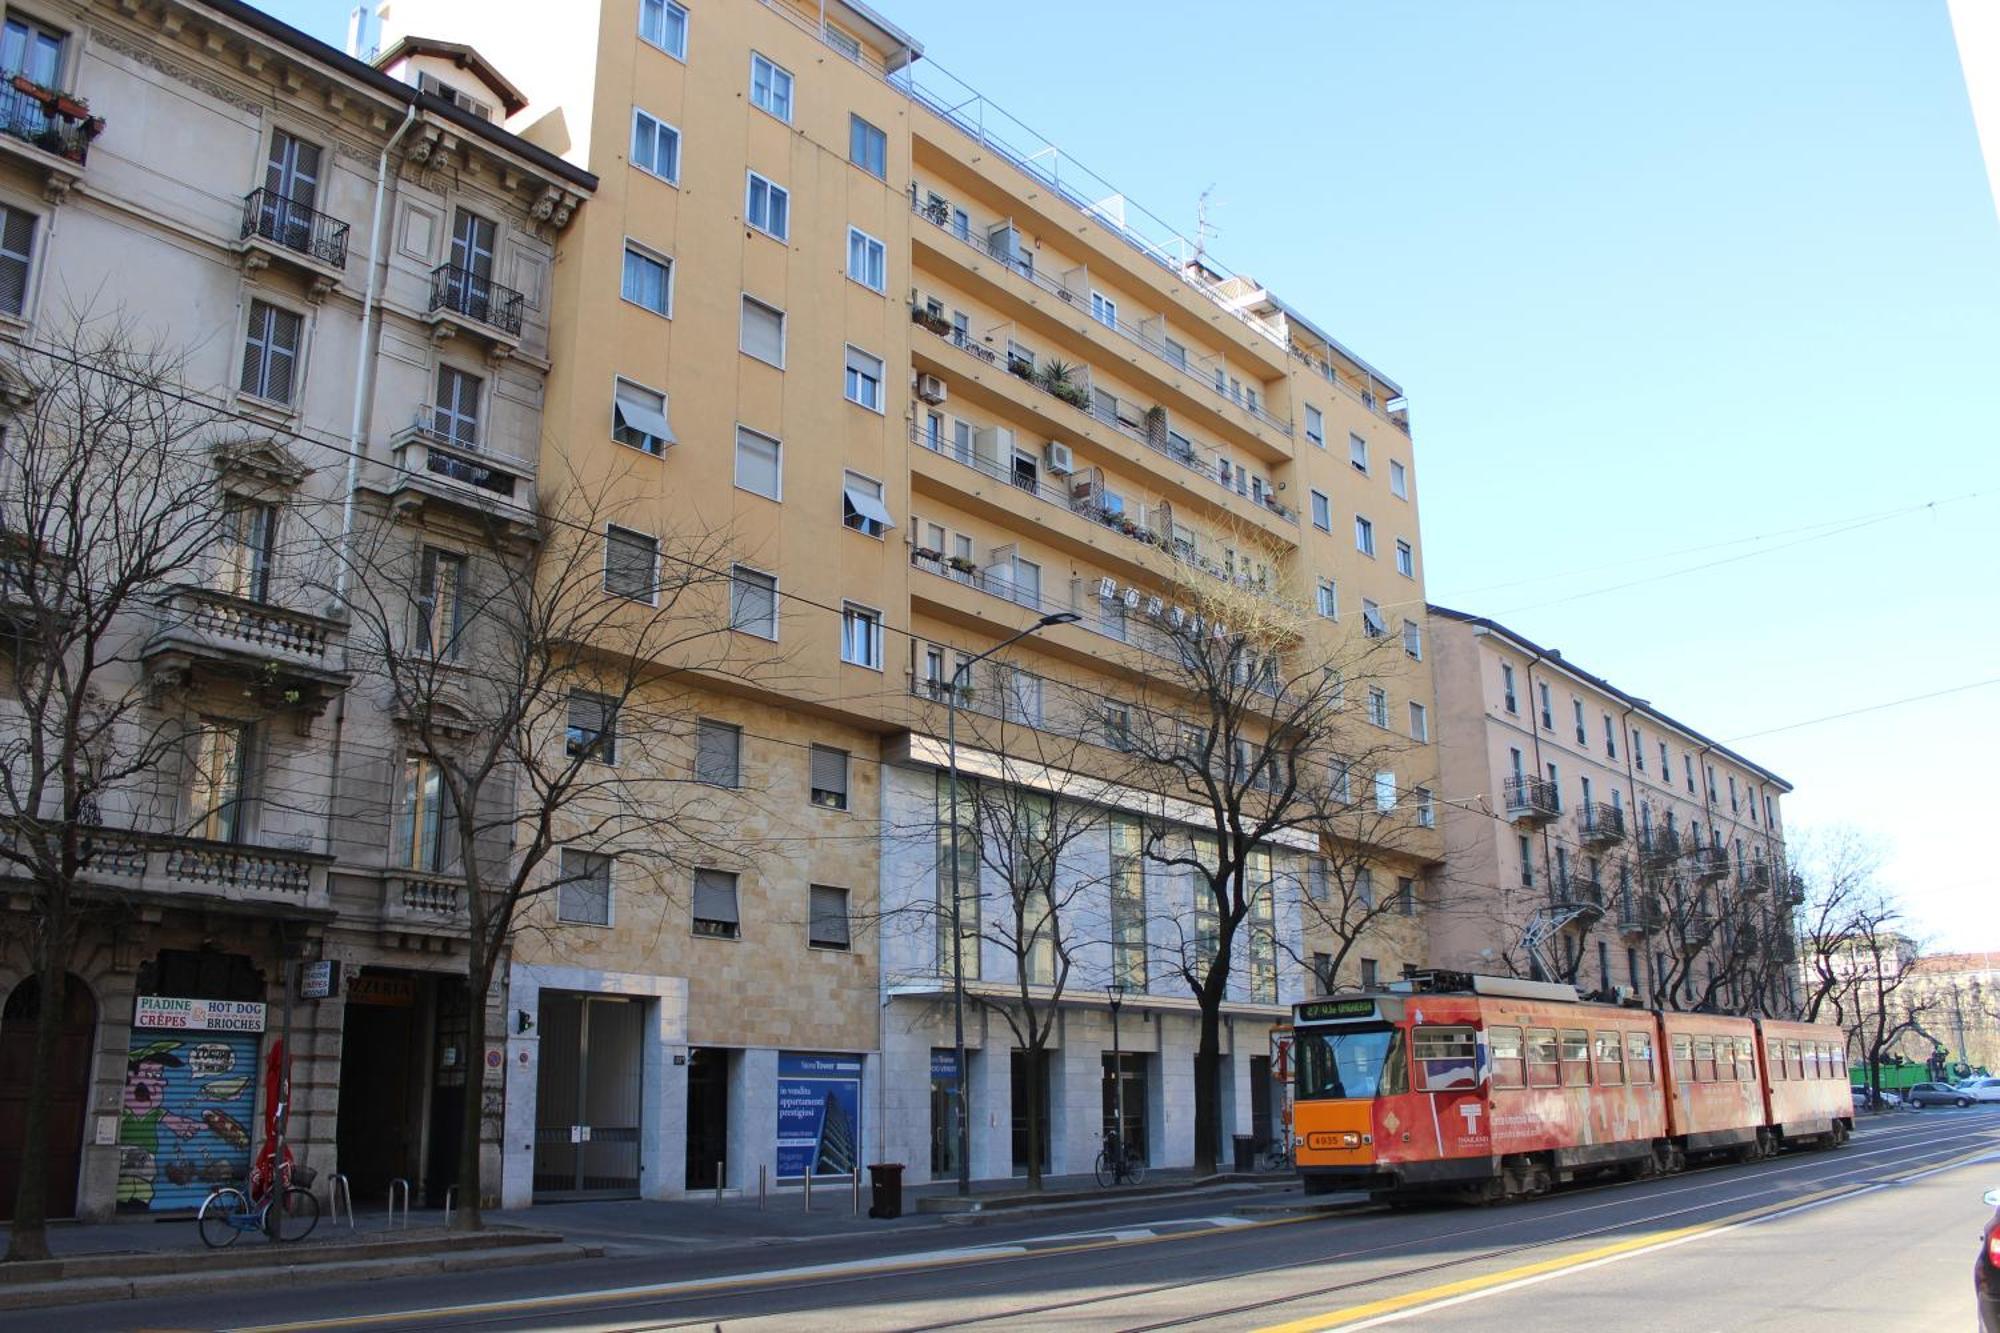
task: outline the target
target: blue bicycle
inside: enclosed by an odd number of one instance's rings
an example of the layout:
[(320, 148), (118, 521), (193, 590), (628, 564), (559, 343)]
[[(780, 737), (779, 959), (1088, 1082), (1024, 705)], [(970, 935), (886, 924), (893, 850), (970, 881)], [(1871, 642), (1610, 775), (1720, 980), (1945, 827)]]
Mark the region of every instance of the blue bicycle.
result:
[[(301, 1183), (295, 1183), (290, 1169), (281, 1172), (282, 1189), (265, 1191), (255, 1198), (240, 1187), (226, 1186), (209, 1193), (197, 1216), (198, 1233), (209, 1248), (226, 1248), (247, 1232), (260, 1231), (273, 1241), (294, 1242), (305, 1239), (315, 1228), (321, 1214), (318, 1198)], [(302, 1171), (306, 1184), (311, 1178)]]

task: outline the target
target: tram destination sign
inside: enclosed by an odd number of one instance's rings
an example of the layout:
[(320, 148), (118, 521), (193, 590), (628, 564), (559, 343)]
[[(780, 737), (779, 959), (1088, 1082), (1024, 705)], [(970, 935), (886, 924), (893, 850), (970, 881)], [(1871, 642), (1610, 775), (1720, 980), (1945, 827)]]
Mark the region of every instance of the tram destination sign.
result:
[(1349, 998), (1311, 1001), (1298, 1004), (1296, 1014), (1297, 1021), (1308, 1022), (1377, 1017), (1376, 1001), (1366, 998)]

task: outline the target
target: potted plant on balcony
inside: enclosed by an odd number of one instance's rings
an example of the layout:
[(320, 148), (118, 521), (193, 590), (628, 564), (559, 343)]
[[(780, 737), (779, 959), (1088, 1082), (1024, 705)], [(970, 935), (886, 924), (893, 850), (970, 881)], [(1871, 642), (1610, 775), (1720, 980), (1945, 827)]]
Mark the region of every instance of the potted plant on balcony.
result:
[(912, 306), (911, 311), (912, 322), (934, 334), (941, 336), (947, 335), (951, 329), (950, 321), (941, 314), (920, 306)]
[(1058, 398), (1081, 409), (1088, 410), (1090, 403), (1089, 391), (1079, 380), (1079, 366), (1055, 358), (1044, 363), (1034, 377), (1038, 387)]
[(948, 568), (956, 572), (964, 574), (974, 573), (975, 567), (973, 560), (962, 556), (954, 555), (945, 558), (944, 562)]
[(1035, 379), (1035, 372), (1031, 362), (1023, 358), (1010, 354), (1008, 358), (1008, 369), (1010, 373), (1017, 377), (1032, 383)]
[(942, 558), (942, 553), (935, 549), (923, 546), (917, 546), (912, 549), (912, 558), (933, 563), (939, 562)]

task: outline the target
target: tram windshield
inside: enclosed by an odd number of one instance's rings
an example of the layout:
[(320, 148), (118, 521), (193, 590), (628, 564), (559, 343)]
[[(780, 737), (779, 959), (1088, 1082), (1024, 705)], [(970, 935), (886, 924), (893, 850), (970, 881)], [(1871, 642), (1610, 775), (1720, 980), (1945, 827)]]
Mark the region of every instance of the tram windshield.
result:
[(1362, 1098), (1407, 1091), (1407, 1069), (1400, 1030), (1383, 1026), (1368, 1028), (1299, 1028), (1295, 1034), (1296, 1094), (1298, 1098)]

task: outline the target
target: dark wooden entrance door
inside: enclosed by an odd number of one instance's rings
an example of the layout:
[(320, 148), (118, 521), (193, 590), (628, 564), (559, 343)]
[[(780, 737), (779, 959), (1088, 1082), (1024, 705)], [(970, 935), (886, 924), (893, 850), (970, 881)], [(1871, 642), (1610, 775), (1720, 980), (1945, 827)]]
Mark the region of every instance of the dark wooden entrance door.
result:
[[(67, 979), (53, 1065), (48, 1147), (44, 1160), (47, 1171), (46, 1217), (65, 1218), (75, 1216), (91, 1061), (95, 1040), (96, 1009), (92, 995), (83, 983), (73, 976)], [(28, 1089), (33, 1065), (34, 1031), (41, 1007), (40, 983), (31, 977), (14, 988), (0, 1014), (0, 1219), (11, 1219), (21, 1177), (21, 1143), (25, 1128)]]
[(1270, 1150), (1274, 1136), (1272, 1118), (1273, 1089), (1272, 1064), (1270, 1056), (1251, 1056), (1250, 1061), (1250, 1085), (1253, 1134), (1257, 1151), (1261, 1153)]

